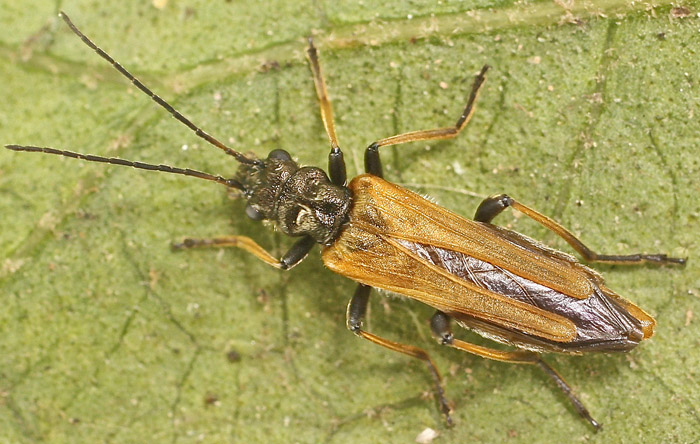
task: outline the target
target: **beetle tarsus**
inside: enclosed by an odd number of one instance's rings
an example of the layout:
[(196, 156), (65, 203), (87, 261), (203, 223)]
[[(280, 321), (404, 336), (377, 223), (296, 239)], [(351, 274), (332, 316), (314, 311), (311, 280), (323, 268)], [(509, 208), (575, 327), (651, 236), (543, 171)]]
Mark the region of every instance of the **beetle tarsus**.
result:
[(535, 363), (553, 380), (562, 391), (568, 397), (578, 414), (592, 425), (597, 432), (601, 429), (602, 425), (592, 417), (589, 411), (573, 392), (571, 388), (565, 380), (550, 366), (539, 357)]

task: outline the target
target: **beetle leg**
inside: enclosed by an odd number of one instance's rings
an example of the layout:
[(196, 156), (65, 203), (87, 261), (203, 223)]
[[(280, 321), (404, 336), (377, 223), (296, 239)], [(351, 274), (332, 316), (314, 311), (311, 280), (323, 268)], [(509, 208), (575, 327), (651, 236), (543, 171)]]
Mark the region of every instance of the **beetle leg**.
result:
[(505, 351), (488, 348), (456, 339), (454, 337), (450, 327), (450, 317), (440, 311), (436, 311), (430, 321), (432, 333), (438, 338), (440, 343), (485, 358), (505, 362), (520, 364), (538, 365), (557, 385), (569, 399), (580, 416), (586, 420), (597, 430), (601, 429), (601, 424), (594, 420), (587, 409), (583, 404), (574, 394), (571, 388), (568, 384), (554, 369), (541, 359), (540, 355), (536, 353), (528, 351)]
[(369, 297), (372, 287), (360, 283), (348, 305), (346, 315), (346, 324), (348, 329), (360, 337), (387, 348), (410, 356), (421, 360), (426, 363), (435, 383), (436, 391), (441, 409), (446, 418), (448, 425), (452, 426), (452, 420), (450, 415), (451, 409), (445, 397), (441, 377), (434, 363), (426, 351), (417, 347), (388, 340), (365, 331), (361, 328), (367, 309)]
[(670, 257), (665, 254), (642, 254), (620, 255), (602, 255), (591, 250), (569, 231), (556, 221), (528, 207), (506, 195), (502, 194), (486, 198), (477, 209), (474, 220), (481, 222), (490, 223), (492, 219), (503, 211), (506, 207), (511, 207), (523, 213), (561, 237), (588, 262), (595, 262), (619, 264), (639, 264), (649, 262), (663, 264), (667, 263), (683, 265), (687, 262), (685, 258)]
[(290, 269), (302, 261), (316, 243), (313, 238), (306, 236), (302, 238), (294, 244), (282, 258), (278, 259), (273, 256), (262, 247), (249, 237), (243, 236), (226, 236), (210, 239), (196, 239), (186, 238), (182, 242), (172, 244), (172, 247), (176, 249), (213, 247), (217, 248), (224, 247), (235, 247), (240, 248), (252, 254), (264, 262), (274, 267), (285, 270)]
[(318, 52), (311, 37), (309, 37), (309, 47), (307, 50), (307, 54), (312, 72), (316, 91), (320, 103), (321, 113), (321, 117), (331, 145), (331, 151), (329, 154), (329, 176), (333, 184), (341, 186), (345, 186), (347, 181), (346, 169), (343, 154), (338, 144), (337, 137), (335, 131), (332, 107), (327, 91), (318, 56)]
[(471, 92), (466, 105), (462, 113), (453, 127), (446, 127), (428, 130), (414, 131), (397, 135), (379, 140), (371, 144), (365, 151), (365, 172), (382, 177), (382, 170), (379, 152), (380, 147), (400, 144), (417, 141), (450, 139), (456, 137), (467, 124), (473, 115), (475, 108), (475, 103), (479, 92), (485, 80), (485, 75), (490, 66), (484, 65), (479, 73), (475, 78)]

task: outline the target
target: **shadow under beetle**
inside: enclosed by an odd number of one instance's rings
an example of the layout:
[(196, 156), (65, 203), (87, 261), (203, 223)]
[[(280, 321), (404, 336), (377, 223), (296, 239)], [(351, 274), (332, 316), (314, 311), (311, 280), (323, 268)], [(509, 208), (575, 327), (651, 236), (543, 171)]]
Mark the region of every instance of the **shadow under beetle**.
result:
[[(286, 271), (300, 262), (316, 244), (321, 244), (323, 264), (332, 270), (360, 283), (347, 307), (347, 327), (356, 335), (382, 346), (422, 360), (427, 365), (434, 380), (438, 403), (449, 425), (451, 408), (445, 397), (439, 372), (425, 350), (377, 336), (362, 329), (371, 287), (397, 292), (437, 309), (430, 322), (432, 332), (441, 344), (491, 359), (513, 363), (537, 365), (558, 385), (576, 409), (595, 429), (601, 428), (562, 377), (539, 356), (543, 352), (567, 353), (627, 351), (654, 334), (655, 320), (641, 309), (608, 288), (599, 274), (577, 261), (574, 257), (547, 247), (532, 239), (490, 223), (506, 208), (513, 207), (560, 236), (587, 261), (622, 264), (685, 264), (685, 259), (658, 254), (602, 255), (593, 252), (560, 224), (504, 194), (486, 198), (477, 209), (473, 222), (449, 211), (412, 192), (384, 180), (379, 152), (381, 147), (417, 141), (455, 138), (469, 121), (489, 67), (485, 65), (476, 77), (465, 108), (453, 127), (410, 132), (379, 140), (367, 147), (364, 158), (366, 173), (347, 183), (345, 163), (336, 138), (331, 104), (312, 39), (307, 51), (324, 124), (331, 146), (328, 174), (319, 168), (299, 166), (285, 150), (273, 150), (264, 160), (235, 151), (205, 132), (150, 90), (90, 40), (71, 21), (65, 13), (59, 13), (73, 32), (124, 76), (198, 136), (235, 158), (241, 164), (233, 179), (193, 170), (32, 146), (6, 145), (9, 150), (49, 153), (86, 160), (191, 176), (219, 183), (242, 193), (247, 200), (246, 213), (253, 220), (272, 220), (283, 233), (300, 239), (279, 260), (247, 236), (227, 236), (210, 239), (185, 239), (174, 248), (213, 247), (240, 247), (268, 264)], [(451, 319), (489, 339), (520, 348), (511, 352), (472, 344), (455, 338), (450, 327)]]

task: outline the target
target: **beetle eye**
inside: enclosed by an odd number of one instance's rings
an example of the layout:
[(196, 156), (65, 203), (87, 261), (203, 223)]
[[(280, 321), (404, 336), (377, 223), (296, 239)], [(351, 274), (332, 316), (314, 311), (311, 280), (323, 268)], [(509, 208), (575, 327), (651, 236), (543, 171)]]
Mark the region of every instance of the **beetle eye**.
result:
[(268, 156), (269, 159), (275, 159), (284, 161), (288, 161), (292, 160), (290, 155), (287, 151), (280, 149), (274, 149), (276, 150), (271, 151)]
[(259, 221), (263, 219), (264, 219), (264, 214), (256, 209), (252, 206), (249, 204), (248, 206), (247, 204), (245, 211), (247, 216), (251, 219), (255, 221)]

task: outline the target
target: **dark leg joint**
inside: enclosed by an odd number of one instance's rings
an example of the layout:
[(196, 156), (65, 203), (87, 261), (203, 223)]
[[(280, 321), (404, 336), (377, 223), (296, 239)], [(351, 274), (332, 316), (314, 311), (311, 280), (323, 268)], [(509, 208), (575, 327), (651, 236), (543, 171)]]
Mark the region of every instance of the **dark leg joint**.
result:
[(347, 308), (347, 319), (346, 324), (348, 329), (357, 334), (361, 331), (363, 322), (367, 309), (371, 287), (363, 284), (358, 284), (354, 294)]
[(379, 145), (375, 142), (368, 147), (365, 152), (364, 163), (365, 161), (365, 171), (370, 174), (380, 177), (383, 177), (383, 174), (381, 162), (379, 154)]
[(454, 338), (453, 334), (450, 327), (450, 318), (444, 313), (440, 311), (436, 311), (436, 312), (431, 319), (430, 324), (433, 334), (438, 340), (442, 345), (452, 345)]
[(314, 239), (309, 236), (305, 236), (294, 244), (290, 249), (280, 260), (280, 268), (284, 270), (288, 270), (303, 260), (316, 243)]
[(329, 155), (329, 176), (333, 185), (345, 186), (347, 182), (346, 167), (343, 154), (339, 147), (333, 146)]
[(489, 196), (488, 198), (484, 199), (477, 209), (474, 218), (475, 221), (489, 223), (499, 214), (508, 207), (512, 205), (514, 200), (505, 194)]

